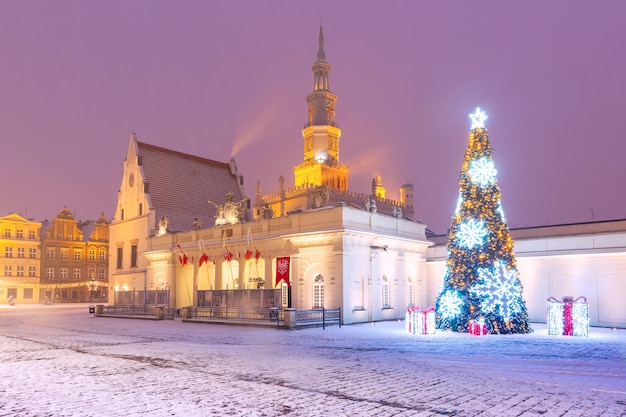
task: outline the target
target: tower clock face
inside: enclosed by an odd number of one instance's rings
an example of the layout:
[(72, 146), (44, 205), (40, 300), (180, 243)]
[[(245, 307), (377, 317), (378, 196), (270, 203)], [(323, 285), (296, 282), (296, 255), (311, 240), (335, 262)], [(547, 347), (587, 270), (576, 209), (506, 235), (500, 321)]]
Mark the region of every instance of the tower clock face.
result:
[(128, 182), (130, 187), (133, 187), (134, 185), (134, 176), (135, 175), (131, 174), (129, 176)]

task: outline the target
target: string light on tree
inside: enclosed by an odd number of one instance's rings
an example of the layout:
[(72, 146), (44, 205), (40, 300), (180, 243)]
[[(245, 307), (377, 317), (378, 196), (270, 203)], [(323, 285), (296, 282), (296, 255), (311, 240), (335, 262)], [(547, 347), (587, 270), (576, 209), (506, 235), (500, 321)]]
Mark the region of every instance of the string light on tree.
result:
[(454, 317), (460, 314), (463, 302), (457, 291), (449, 290), (441, 295), (439, 309), (441, 314), (447, 317)]
[(481, 187), (486, 187), (496, 182), (497, 178), (497, 172), (494, 165), (493, 161), (488, 158), (484, 157), (470, 162), (470, 167), (468, 171), (472, 182), (477, 184)]
[(470, 248), (483, 245), (488, 232), (483, 221), (476, 219), (470, 219), (465, 221), (459, 225), (457, 234), (460, 247)]
[(497, 172), (492, 156), (492, 150), (485, 125), (486, 113), (478, 108), (470, 116), (472, 122), (466, 152), (459, 179), (459, 195), (449, 231), (448, 252), (443, 285), (436, 303), (437, 328), (468, 333), (472, 324), (484, 320), (487, 333), (525, 333), (530, 331), (526, 306), (522, 296), (522, 287), (517, 269), (510, 232), (505, 220), (497, 178)]
[(513, 315), (520, 312), (524, 305), (521, 295), (521, 291), (518, 286), (519, 282), (516, 278), (516, 272), (513, 268), (508, 268), (504, 261), (500, 260), (491, 268), (478, 268), (479, 280), (472, 288), (472, 292), (481, 300), (481, 310), (485, 312), (498, 314), (506, 320), (510, 319)]

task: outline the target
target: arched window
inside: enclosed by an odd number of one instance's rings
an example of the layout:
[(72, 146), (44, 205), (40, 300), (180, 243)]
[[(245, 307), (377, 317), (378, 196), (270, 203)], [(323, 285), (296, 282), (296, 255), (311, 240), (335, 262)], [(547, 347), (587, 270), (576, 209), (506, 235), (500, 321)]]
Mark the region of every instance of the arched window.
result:
[(408, 277), (407, 280), (406, 289), (407, 293), (406, 298), (407, 306), (410, 305), (414, 305), (413, 288), (413, 282), (411, 277)]
[(313, 292), (313, 308), (324, 308), (324, 280), (323, 275), (319, 274), (314, 277)]
[(388, 278), (384, 275), (383, 274), (382, 283), (381, 293), (382, 295), (382, 307), (385, 308), (390, 308), (390, 300), (389, 287), (389, 283)]

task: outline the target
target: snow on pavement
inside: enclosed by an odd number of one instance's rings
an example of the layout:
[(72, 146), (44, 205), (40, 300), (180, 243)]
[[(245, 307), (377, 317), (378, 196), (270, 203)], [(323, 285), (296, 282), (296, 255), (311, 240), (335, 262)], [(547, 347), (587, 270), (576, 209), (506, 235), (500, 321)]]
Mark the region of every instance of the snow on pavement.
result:
[(0, 416), (290, 416), (626, 416), (626, 329), (591, 328), (589, 338), (549, 336), (544, 324), (533, 324), (534, 332), (526, 335), (482, 336), (444, 332), (431, 335), (410, 335), (404, 329), (404, 322), (388, 322), (337, 327), (288, 330), (158, 321), (91, 317), (86, 306), (35, 306), (0, 306)]

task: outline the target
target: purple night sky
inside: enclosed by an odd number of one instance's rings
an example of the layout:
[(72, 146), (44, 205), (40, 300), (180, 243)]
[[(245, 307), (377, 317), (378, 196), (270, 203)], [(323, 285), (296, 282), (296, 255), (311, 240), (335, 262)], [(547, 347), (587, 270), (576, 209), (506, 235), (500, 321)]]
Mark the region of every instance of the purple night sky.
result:
[[(0, 216), (13, 212), (39, 221), (52, 218), (66, 205), (79, 220), (96, 219), (102, 211), (110, 221), (114, 211), (131, 131), (144, 142), (225, 162), (234, 156), (245, 179), (245, 192), (254, 199), (255, 185), (260, 180), (265, 194), (277, 190), (281, 173), (290, 188), (293, 184), (293, 167), (302, 161), (302, 128), (307, 119), (306, 95), (312, 91), (320, 18), (324, 28), (326, 59), (332, 66), (330, 89), (338, 96), (336, 119), (342, 131), (340, 160), (350, 166), (350, 190), (369, 193), (372, 178), (380, 173), (389, 198), (398, 199), (399, 185), (407, 179), (415, 185), (415, 215), (436, 232), (445, 233), (456, 204), (459, 175), (471, 124), (468, 115), (479, 105), (488, 115), (487, 124), (505, 210), (510, 228), (626, 218), (626, 137), (626, 1), (431, 1), (155, 1), (16, 1), (0, 2), (0, 135), (2, 148)], [(181, 184), (181, 189), (205, 186), (201, 184)]]

